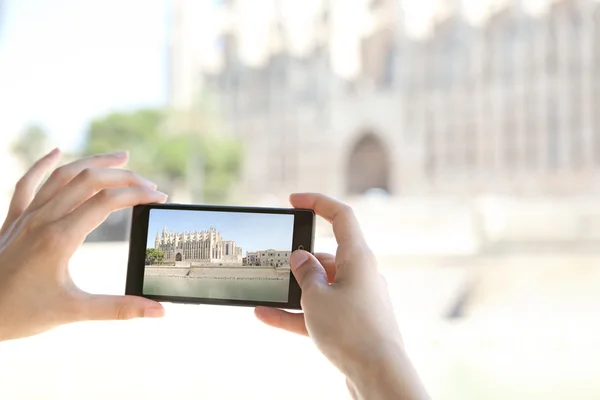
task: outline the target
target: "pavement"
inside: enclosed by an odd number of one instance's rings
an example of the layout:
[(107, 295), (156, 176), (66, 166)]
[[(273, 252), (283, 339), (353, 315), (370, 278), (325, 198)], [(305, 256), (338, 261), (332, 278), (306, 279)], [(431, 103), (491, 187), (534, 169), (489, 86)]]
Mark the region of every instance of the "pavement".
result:
[[(600, 297), (596, 288), (600, 283), (600, 255), (526, 254), (490, 257), (476, 256), (396, 257), (381, 255), (380, 268), (387, 281), (408, 351), (433, 397), (447, 399), (590, 399), (600, 397), (600, 384), (596, 380), (600, 365)], [(72, 324), (35, 337), (0, 344), (0, 399), (300, 399), (349, 399), (343, 377), (320, 354), (309, 340), (264, 326), (255, 319), (251, 308), (165, 304), (167, 315), (164, 319)], [(71, 264), (72, 277), (82, 289), (95, 293), (121, 294), (124, 290), (127, 253), (126, 243), (86, 244), (76, 253)], [(330, 240), (317, 240), (319, 251), (334, 251)]]

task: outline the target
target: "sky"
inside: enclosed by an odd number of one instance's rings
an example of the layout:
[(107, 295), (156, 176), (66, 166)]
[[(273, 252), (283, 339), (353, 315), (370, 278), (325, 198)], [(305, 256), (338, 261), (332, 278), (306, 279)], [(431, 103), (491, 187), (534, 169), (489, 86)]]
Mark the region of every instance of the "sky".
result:
[(273, 249), (278, 250), (292, 250), (294, 215), (276, 214), (241, 213), (202, 211), (174, 210), (163, 210), (155, 209), (150, 211), (150, 218), (147, 241), (147, 248), (154, 248), (157, 230), (161, 232), (166, 224), (169, 232), (197, 231), (206, 230), (212, 226), (217, 228), (224, 240), (235, 240), (237, 246), (241, 247), (244, 255), (249, 251)]
[(66, 0), (4, 0), (4, 16), (0, 33), (0, 136), (14, 136), (30, 122), (39, 122), (47, 129), (54, 144), (68, 150), (77, 148), (81, 143), (90, 120), (114, 110), (163, 105), (166, 100), (166, 33), (168, 5), (166, 0), (96, 0), (92, 1)]

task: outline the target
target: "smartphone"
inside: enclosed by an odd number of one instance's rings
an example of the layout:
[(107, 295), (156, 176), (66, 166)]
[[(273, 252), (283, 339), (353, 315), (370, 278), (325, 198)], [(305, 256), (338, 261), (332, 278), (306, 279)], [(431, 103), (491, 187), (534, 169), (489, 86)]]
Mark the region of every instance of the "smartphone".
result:
[(290, 269), (290, 257), (293, 250), (300, 249), (313, 252), (315, 217), (313, 210), (252, 207), (232, 207), (173, 204), (151, 204), (135, 206), (132, 215), (126, 294), (141, 296), (160, 301), (184, 303), (247, 306), (263, 305), (288, 309), (300, 309), (301, 290)]

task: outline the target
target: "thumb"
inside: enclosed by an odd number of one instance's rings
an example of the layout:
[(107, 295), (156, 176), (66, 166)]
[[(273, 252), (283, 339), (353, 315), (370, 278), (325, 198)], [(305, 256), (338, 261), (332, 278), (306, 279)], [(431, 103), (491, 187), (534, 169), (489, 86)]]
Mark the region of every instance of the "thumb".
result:
[(154, 318), (163, 317), (165, 313), (163, 306), (159, 303), (155, 301), (141, 297), (131, 296), (91, 295), (85, 307), (85, 311), (81, 318), (88, 320), (125, 320), (144, 317), (149, 318)]
[(310, 253), (303, 250), (298, 250), (291, 254), (290, 263), (291, 269), (302, 290), (305, 291), (312, 285), (328, 285), (328, 280), (326, 270), (316, 258)]

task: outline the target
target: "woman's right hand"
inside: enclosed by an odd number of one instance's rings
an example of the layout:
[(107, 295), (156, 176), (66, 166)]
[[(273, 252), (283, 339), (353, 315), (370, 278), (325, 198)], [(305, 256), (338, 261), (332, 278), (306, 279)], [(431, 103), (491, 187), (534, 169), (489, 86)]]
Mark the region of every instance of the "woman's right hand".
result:
[(316, 214), (331, 222), (338, 246), (336, 255), (319, 254), (315, 256), (305, 251), (293, 252), (290, 263), (292, 271), (302, 289), (301, 305), (304, 313), (291, 313), (277, 309), (262, 307), (256, 309), (256, 316), (266, 324), (310, 337), (322, 353), (346, 376), (349, 389), (355, 398), (382, 399), (419, 399), (428, 397), (404, 350), (401, 336), (385, 282), (378, 271), (375, 257), (366, 242), (353, 211), (350, 207), (325, 196), (317, 194), (296, 194), (291, 196), (291, 202), (294, 207), (314, 210)]

